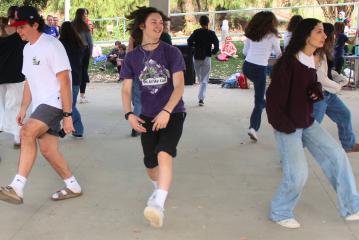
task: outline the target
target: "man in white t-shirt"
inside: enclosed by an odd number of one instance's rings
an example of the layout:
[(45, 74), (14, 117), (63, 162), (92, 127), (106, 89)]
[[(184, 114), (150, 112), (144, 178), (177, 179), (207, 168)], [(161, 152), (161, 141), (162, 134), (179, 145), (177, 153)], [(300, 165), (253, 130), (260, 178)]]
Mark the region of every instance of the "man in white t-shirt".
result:
[[(65, 159), (58, 148), (59, 133), (61, 129), (60, 121), (63, 120), (63, 130), (66, 135), (74, 131), (71, 113), (72, 106), (71, 75), (71, 67), (63, 45), (55, 38), (43, 33), (45, 24), (44, 19), (40, 16), (35, 8), (28, 6), (24, 6), (17, 9), (15, 13), (15, 21), (10, 26), (17, 27), (17, 31), (22, 39), (29, 42), (25, 45), (23, 53), (23, 73), (27, 79), (24, 88), (23, 99), (21, 109), (16, 119), (18, 124), (22, 126), (20, 136), (22, 145), (19, 164), (17, 173), (13, 181), (9, 186), (0, 188), (0, 200), (14, 204), (23, 204), (23, 189), (27, 178), (36, 159), (37, 153), (37, 138), (41, 152), (55, 170), (64, 180), (66, 187), (61, 191), (56, 192), (52, 197), (52, 200), (61, 200), (81, 196), (82, 194), (80, 186), (71, 172)], [(28, 120), (23, 124), (27, 109), (31, 103), (33, 104), (32, 113)]]

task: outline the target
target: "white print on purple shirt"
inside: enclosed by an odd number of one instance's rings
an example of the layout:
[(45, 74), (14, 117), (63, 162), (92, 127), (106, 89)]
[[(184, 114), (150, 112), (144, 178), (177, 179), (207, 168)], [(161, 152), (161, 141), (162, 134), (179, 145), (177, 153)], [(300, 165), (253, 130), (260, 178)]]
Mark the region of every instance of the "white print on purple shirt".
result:
[(168, 82), (167, 80), (170, 76), (170, 74), (169, 70), (159, 64), (155, 61), (151, 59), (150, 60), (145, 62), (145, 66), (140, 75), (139, 78), (141, 80), (142, 84), (143, 87), (148, 89), (149, 90), (151, 94), (155, 94), (162, 86)]

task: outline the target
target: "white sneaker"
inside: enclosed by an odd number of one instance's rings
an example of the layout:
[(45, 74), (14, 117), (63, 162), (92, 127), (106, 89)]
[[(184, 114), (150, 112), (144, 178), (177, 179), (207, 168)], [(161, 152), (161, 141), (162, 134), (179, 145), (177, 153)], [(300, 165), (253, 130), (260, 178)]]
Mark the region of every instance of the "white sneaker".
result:
[(80, 97), (80, 103), (88, 103), (89, 101), (89, 99), (85, 96), (86, 97), (81, 98), (83, 97)]
[(163, 226), (163, 221), (164, 215), (163, 211), (164, 211), (158, 204), (151, 206), (147, 206), (144, 211), (144, 216), (150, 221), (150, 225), (153, 227), (160, 228)]
[(147, 206), (153, 206), (155, 205), (156, 195), (157, 189), (155, 189), (152, 194), (149, 198), (147, 202)]
[(300, 226), (300, 224), (294, 219), (289, 219), (285, 220), (279, 222), (275, 222), (278, 224), (284, 227), (295, 229), (295, 228), (299, 228)]
[(251, 140), (258, 141), (258, 136), (257, 138), (256, 131), (252, 128), (250, 128), (248, 132), (248, 136), (249, 135)]
[(354, 214), (353, 214), (346, 217), (345, 220), (351, 221), (352, 220), (359, 220), (359, 212)]

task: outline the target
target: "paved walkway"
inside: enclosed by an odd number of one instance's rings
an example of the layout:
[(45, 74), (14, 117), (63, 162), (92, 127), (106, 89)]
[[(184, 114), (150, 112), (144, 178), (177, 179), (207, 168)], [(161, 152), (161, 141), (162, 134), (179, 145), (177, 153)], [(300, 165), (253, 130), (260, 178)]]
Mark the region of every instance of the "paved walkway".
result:
[[(121, 84), (91, 84), (87, 93), (91, 103), (78, 105), (86, 126), (84, 140), (78, 140), (70, 137), (60, 140), (60, 147), (77, 179), (83, 188), (84, 195), (78, 198), (59, 202), (50, 201), (50, 197), (55, 191), (64, 187), (64, 183), (43, 157), (39, 155), (26, 184), (24, 194), (24, 204), (18, 206), (0, 202), (0, 240), (59, 239), (97, 239), (101, 240), (114, 239), (192, 239), (196, 240), (209, 239), (213, 240), (242, 239), (300, 240), (307, 239), (340, 240), (359, 239), (359, 221), (347, 222), (340, 218), (337, 206), (336, 194), (313, 158), (306, 152), (309, 165), (309, 178), (294, 213), (302, 228), (295, 230), (287, 229), (269, 221), (270, 202), (282, 180), (282, 172), (273, 132), (264, 112), (258, 143), (251, 142), (247, 134), (249, 119), (253, 106), (253, 90), (231, 89), (222, 89), (216, 85), (210, 85), (205, 107), (198, 107), (197, 102), (198, 86), (186, 86), (184, 97), (188, 113), (183, 135), (178, 148), (178, 157), (174, 159), (174, 174), (173, 181), (165, 207), (164, 225), (162, 229), (152, 228), (143, 215), (145, 204), (153, 189), (153, 185), (148, 179), (142, 160), (142, 152), (139, 138), (130, 137), (130, 126), (125, 120), (121, 100)], [(0, 153), (2, 160), (0, 167), (0, 186), (5, 186), (11, 182), (16, 172), (19, 154), (19, 150), (12, 149), (12, 136), (3, 132), (0, 136)], [(352, 111), (355, 134), (359, 135), (359, 92), (344, 91), (341, 97)], [(351, 153), (349, 158), (359, 184), (359, 153)], [(338, 140), (336, 125), (326, 118), (322, 125)]]

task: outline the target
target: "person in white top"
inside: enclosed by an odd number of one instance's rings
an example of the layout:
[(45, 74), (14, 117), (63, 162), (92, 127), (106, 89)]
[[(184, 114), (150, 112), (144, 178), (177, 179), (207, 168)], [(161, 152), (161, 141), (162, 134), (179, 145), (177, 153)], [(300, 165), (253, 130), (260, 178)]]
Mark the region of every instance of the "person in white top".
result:
[(289, 43), (290, 40), (292, 36), (292, 31), (293, 33), (298, 23), (302, 20), (303, 20), (303, 17), (299, 15), (294, 15), (290, 20), (289, 24), (288, 22), (287, 32), (285, 34), (283, 41), (283, 45), (284, 49), (286, 48)]
[(260, 127), (262, 112), (266, 104), (264, 97), (266, 86), (266, 76), (268, 61), (273, 49), (277, 58), (281, 56), (280, 42), (279, 39), (280, 35), (277, 29), (278, 21), (275, 15), (269, 11), (261, 11), (253, 16), (245, 28), (245, 35), (247, 39), (243, 49), (243, 53), (246, 57), (242, 69), (243, 74), (254, 83), (255, 99), (255, 105), (251, 116), (248, 134), (252, 140), (256, 141), (258, 140), (257, 133)]
[(314, 109), (312, 115), (320, 124), (323, 120), (326, 114), (331, 120), (337, 124), (339, 139), (343, 148), (347, 153), (354, 152), (359, 152), (359, 145), (356, 140), (352, 127), (351, 117), (351, 113), (349, 109), (337, 95), (343, 86), (348, 83), (348, 79), (344, 76), (339, 74), (335, 71), (331, 70), (334, 64), (333, 49), (335, 40), (334, 33), (334, 26), (330, 23), (323, 23), (324, 31), (327, 36), (324, 47), (319, 49), (318, 53), (321, 58), (317, 71), (318, 82), (322, 83), (324, 99), (321, 101), (314, 103)]
[[(59, 134), (65, 135), (74, 131), (71, 115), (72, 103), (71, 80), (71, 67), (63, 45), (55, 38), (43, 33), (45, 24), (44, 19), (40, 16), (35, 8), (30, 6), (25, 6), (18, 8), (15, 12), (15, 22), (8, 26), (17, 27), (17, 31), (22, 39), (29, 42), (25, 45), (23, 56), (23, 73), (27, 79), (24, 88), (23, 99), (20, 112), (16, 118), (18, 124), (22, 126), (20, 133), (22, 145), (17, 173), (13, 181), (9, 186), (0, 188), (0, 200), (14, 204), (23, 204), (23, 191), (27, 178), (36, 159), (37, 153), (36, 138), (39, 144), (41, 153), (48, 161), (54, 169), (64, 180), (67, 188), (57, 192), (52, 196), (52, 200), (60, 200), (75, 197), (82, 195), (81, 188), (70, 170), (64, 157), (58, 149), (58, 142)], [(26, 115), (26, 111), (31, 103), (33, 104), (32, 113), (28, 120), (24, 124), (24, 119)], [(61, 127), (60, 123), (63, 118), (63, 130), (59, 131)]]

